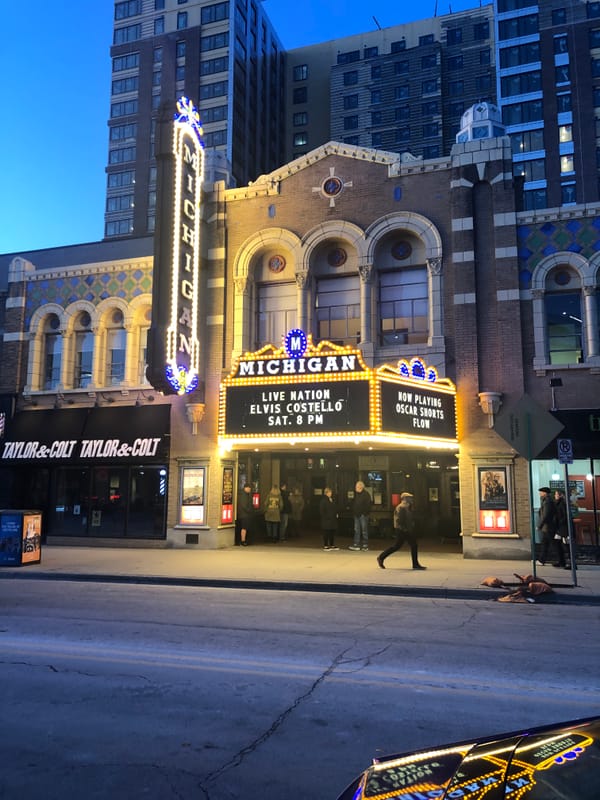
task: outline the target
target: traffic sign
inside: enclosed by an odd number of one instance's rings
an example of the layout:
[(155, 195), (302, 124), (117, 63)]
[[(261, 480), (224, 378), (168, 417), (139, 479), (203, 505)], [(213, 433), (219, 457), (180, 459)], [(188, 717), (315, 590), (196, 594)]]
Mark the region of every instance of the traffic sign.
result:
[(533, 459), (563, 430), (564, 425), (551, 414), (540, 406), (529, 395), (525, 394), (513, 406), (503, 406), (495, 418), (493, 428), (500, 436), (524, 458)]
[(563, 438), (557, 440), (558, 456), (559, 463), (564, 464), (569, 464), (573, 463), (573, 444), (571, 439), (561, 439)]

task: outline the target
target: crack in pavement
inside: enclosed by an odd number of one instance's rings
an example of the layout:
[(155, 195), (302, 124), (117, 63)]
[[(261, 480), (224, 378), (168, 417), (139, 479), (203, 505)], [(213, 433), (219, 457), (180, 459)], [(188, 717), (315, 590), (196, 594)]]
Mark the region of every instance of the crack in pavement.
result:
[[(359, 659), (350, 659), (346, 660), (345, 656), (356, 644), (352, 644), (340, 652), (318, 678), (314, 680), (308, 690), (294, 700), (273, 722), (270, 727), (253, 741), (240, 750), (224, 764), (207, 775), (199, 784), (199, 788), (206, 800), (210, 800), (211, 795), (207, 784), (213, 783), (228, 771), (239, 766), (246, 756), (255, 752), (258, 747), (269, 739), (282, 725), (292, 712), (298, 708), (300, 704), (310, 697), (321, 684), (341, 665), (359, 660), (363, 662), (363, 668), (366, 664), (364, 656)], [(374, 653), (366, 658), (370, 658), (378, 653)], [(385, 652), (387, 646), (380, 651)]]

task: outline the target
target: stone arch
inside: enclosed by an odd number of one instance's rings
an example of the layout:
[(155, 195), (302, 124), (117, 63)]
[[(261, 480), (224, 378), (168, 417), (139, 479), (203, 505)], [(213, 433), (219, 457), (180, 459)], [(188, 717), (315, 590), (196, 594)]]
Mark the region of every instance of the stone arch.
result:
[(253, 278), (251, 271), (251, 266), (254, 256), (263, 249), (276, 245), (280, 246), (291, 259), (293, 264), (298, 265), (300, 257), (300, 240), (295, 234), (285, 228), (273, 227), (260, 230), (244, 241), (236, 253), (233, 266), (234, 281), (243, 282)]
[(588, 261), (582, 255), (572, 252), (563, 251), (553, 254), (541, 260), (534, 269), (531, 282), (531, 290), (545, 290), (546, 280), (551, 270), (559, 266), (568, 266), (572, 268), (579, 274), (583, 284), (591, 273), (590, 267)]
[(302, 264), (301, 271), (309, 274), (312, 256), (315, 250), (320, 244), (328, 239), (342, 239), (355, 248), (357, 255), (359, 270), (366, 261), (365, 233), (362, 228), (348, 221), (341, 220), (337, 221), (330, 221), (321, 223), (309, 231), (302, 239)]
[(399, 212), (386, 215), (370, 225), (366, 232), (367, 256), (369, 263), (373, 263), (377, 245), (380, 239), (388, 233), (400, 230), (409, 231), (422, 240), (425, 246), (425, 255), (428, 262), (442, 257), (442, 242), (440, 234), (437, 228), (429, 219), (415, 212)]

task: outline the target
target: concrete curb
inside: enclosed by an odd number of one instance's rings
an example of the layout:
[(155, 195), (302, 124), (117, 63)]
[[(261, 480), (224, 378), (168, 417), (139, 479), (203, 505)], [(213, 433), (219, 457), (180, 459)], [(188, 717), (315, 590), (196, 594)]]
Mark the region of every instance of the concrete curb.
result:
[[(0, 572), (0, 579), (79, 582), (87, 583), (138, 584), (154, 586), (241, 589), (248, 590), (329, 593), (357, 595), (385, 596), (496, 601), (508, 589), (517, 588), (510, 585), (503, 589), (491, 590), (485, 587), (473, 588), (386, 586), (367, 584), (346, 584), (236, 579), (194, 578), (142, 575), (131, 575), (33, 572), (15, 571), (6, 573)], [(552, 604), (581, 605), (595, 606), (600, 605), (600, 597), (586, 594), (569, 595), (556, 592), (536, 599), (536, 604), (548, 605)], [(563, 586), (562, 588), (571, 589), (575, 587)]]

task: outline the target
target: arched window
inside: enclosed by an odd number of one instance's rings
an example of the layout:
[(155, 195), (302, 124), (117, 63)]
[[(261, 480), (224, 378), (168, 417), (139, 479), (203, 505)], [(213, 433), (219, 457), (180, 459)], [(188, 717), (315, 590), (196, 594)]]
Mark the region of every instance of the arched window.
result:
[(62, 333), (60, 330), (60, 320), (56, 314), (50, 314), (45, 321), (43, 331), (43, 353), (41, 361), (42, 373), (40, 382), (41, 386), (44, 390), (54, 390), (59, 386), (61, 379), (61, 369), (62, 363), (63, 341)]
[(554, 365), (582, 363), (584, 359), (583, 340), (583, 325), (580, 277), (574, 270), (566, 266), (560, 266), (550, 271), (546, 279), (544, 302), (546, 329), (546, 337), (549, 363)]
[(315, 300), (315, 317), (316, 335), (319, 340), (326, 339), (339, 344), (356, 346), (360, 340), (360, 294), (359, 277), (355, 275), (331, 278), (317, 278)]
[(378, 300), (379, 316), (379, 344), (383, 346), (388, 345), (426, 343), (429, 335), (429, 321), (428, 276), (426, 266), (399, 269), (379, 273), (379, 296)]
[(126, 348), (127, 338), (124, 326), (124, 317), (123, 312), (119, 309), (115, 309), (109, 314), (106, 335), (106, 385), (113, 386), (122, 383), (125, 377), (125, 368)]
[(257, 286), (256, 301), (256, 318), (255, 349), (270, 343), (277, 345), (281, 344), (286, 333), (296, 327), (297, 313), (297, 287), (295, 283), (278, 283), (274, 284), (265, 284)]
[(75, 342), (75, 350), (73, 384), (73, 388), (86, 388), (90, 385), (92, 378), (94, 335), (91, 329), (91, 317), (87, 311), (82, 311), (78, 316), (74, 326)]

